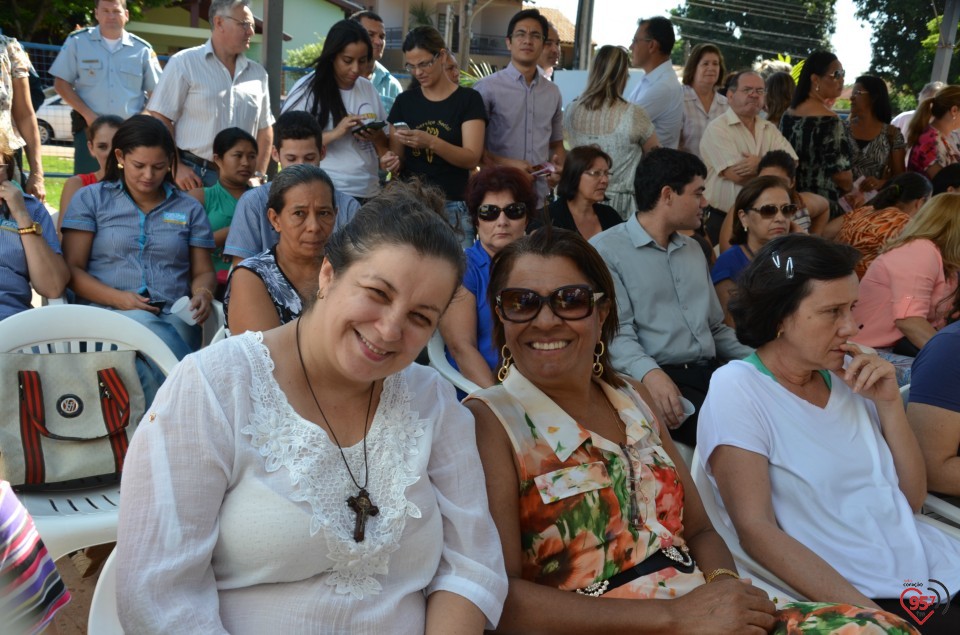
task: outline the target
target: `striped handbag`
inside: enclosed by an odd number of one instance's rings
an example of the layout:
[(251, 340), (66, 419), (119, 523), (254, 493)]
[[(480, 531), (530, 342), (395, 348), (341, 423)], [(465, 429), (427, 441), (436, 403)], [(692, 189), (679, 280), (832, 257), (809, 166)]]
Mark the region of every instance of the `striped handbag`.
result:
[(121, 472), (129, 441), (144, 412), (144, 394), (137, 374), (135, 350), (63, 354), (0, 354), (0, 478), (21, 489), (41, 489), (82, 484), (80, 479), (108, 475), (117, 475)]

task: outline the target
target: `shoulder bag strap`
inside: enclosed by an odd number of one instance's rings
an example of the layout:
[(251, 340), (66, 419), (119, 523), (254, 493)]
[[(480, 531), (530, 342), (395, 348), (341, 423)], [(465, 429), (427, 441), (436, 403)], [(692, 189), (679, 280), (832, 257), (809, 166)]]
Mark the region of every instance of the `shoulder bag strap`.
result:
[(44, 484), (45, 478), (45, 470), (43, 453), (41, 445), (41, 430), (45, 428), (45, 416), (41, 383), (39, 373), (35, 371), (18, 371), (20, 406), (21, 440), (23, 445), (24, 467), (24, 485)]
[(122, 471), (123, 462), (128, 448), (128, 440), (125, 431), (130, 419), (130, 399), (126, 388), (120, 376), (114, 367), (97, 371), (100, 400), (105, 426), (109, 436), (117, 472)]

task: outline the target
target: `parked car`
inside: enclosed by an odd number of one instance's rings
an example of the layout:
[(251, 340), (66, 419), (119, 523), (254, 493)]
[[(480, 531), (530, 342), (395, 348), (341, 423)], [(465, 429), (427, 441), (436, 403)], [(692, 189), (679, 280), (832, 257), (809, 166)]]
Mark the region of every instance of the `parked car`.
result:
[(59, 95), (54, 94), (44, 100), (43, 104), (36, 113), (39, 131), (42, 144), (47, 144), (54, 140), (61, 141), (72, 141), (73, 137), (70, 114), (72, 109)]

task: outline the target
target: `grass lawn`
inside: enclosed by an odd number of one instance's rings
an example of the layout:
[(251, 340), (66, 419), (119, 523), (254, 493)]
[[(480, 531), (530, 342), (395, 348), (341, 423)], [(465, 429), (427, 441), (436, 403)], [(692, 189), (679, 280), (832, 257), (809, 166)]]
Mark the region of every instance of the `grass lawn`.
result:
[[(46, 176), (44, 180), (46, 192), (46, 203), (55, 210), (59, 210), (61, 194), (65, 182), (67, 177), (58, 177)], [(73, 170), (73, 159), (69, 158), (52, 156), (43, 156), (42, 161), (45, 175), (56, 173), (67, 174), (72, 174)]]

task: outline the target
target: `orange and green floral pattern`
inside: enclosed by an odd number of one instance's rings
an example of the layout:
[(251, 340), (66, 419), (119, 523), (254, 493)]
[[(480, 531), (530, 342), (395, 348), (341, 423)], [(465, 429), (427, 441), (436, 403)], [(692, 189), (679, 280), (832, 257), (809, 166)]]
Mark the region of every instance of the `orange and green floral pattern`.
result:
[(803, 634), (818, 635), (919, 635), (919, 631), (900, 617), (888, 612), (845, 604), (837, 604), (806, 602), (785, 604), (777, 613), (778, 621), (771, 635), (799, 635)]
[[(632, 388), (618, 390), (600, 382), (600, 386), (626, 426), (627, 443), (622, 446), (600, 436), (576, 422), (513, 367), (502, 385), (472, 395), (486, 403), (499, 418), (511, 439), (519, 467), (521, 539), (524, 578), (537, 583), (571, 591), (608, 578), (638, 564), (664, 547), (685, 545), (682, 535), (683, 488), (673, 463), (661, 445), (654, 415)], [(683, 573), (669, 568), (635, 580), (605, 594), (610, 597), (637, 598), (668, 598), (682, 595), (705, 582), (701, 572)]]

